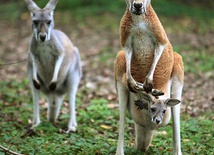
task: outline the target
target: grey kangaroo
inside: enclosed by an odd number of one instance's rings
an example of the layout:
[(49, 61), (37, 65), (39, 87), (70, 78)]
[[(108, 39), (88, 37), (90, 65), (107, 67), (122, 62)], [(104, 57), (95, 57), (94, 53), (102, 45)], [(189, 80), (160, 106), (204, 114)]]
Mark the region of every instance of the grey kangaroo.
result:
[(46, 6), (42, 9), (37, 6), (32, 0), (25, 0), (28, 8), (31, 14), (32, 22), (32, 26), (33, 34), (29, 44), (28, 59), (29, 59), (27, 67), (28, 76), (33, 97), (34, 107), (32, 128), (40, 124), (39, 107), (39, 96), (40, 92), (43, 92), (47, 98), (48, 104), (48, 112), (47, 117), (49, 122), (55, 122), (60, 112), (60, 108), (63, 101), (65, 95), (68, 94), (69, 102), (69, 110), (70, 120), (69, 120), (67, 133), (71, 131), (76, 131), (77, 124), (76, 120), (75, 107), (75, 100), (78, 87), (82, 74), (81, 62), (79, 53), (78, 48), (74, 46), (68, 37), (62, 32), (54, 29), (54, 19), (53, 14), (55, 7), (57, 3), (57, 0), (50, 0)]

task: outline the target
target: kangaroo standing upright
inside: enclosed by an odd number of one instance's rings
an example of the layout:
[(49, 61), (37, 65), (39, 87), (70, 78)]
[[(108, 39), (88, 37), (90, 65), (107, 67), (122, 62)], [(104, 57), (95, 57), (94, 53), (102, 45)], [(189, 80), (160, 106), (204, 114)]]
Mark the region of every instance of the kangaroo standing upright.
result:
[[(136, 148), (144, 152), (147, 150), (152, 139), (153, 130), (166, 125), (169, 121), (172, 113), (173, 141), (173, 155), (181, 155), (180, 132), (180, 104), (178, 104), (181, 99), (183, 84), (184, 73), (182, 57), (174, 51), (168, 39), (164, 29), (150, 3), (150, 0), (126, 0), (127, 6), (124, 16), (121, 20), (120, 29), (120, 37), (121, 45), (123, 50), (118, 53), (114, 64), (116, 87), (118, 93), (119, 101), (120, 119), (118, 145), (116, 155), (124, 155), (124, 140), (125, 118), (125, 112), (127, 108), (130, 113), (132, 118), (135, 122), (136, 144)], [(163, 115), (163, 118), (158, 121), (154, 121), (152, 117), (152, 104), (142, 104), (140, 101), (142, 100), (149, 103), (163, 103), (168, 106)], [(153, 92), (153, 88), (163, 91), (164, 95), (159, 97), (158, 101), (143, 97), (138, 97), (142, 95), (142, 91), (149, 93)], [(163, 105), (155, 104), (160, 106), (159, 109), (163, 109)], [(144, 107), (149, 107), (146, 109), (142, 108)], [(170, 102), (169, 98), (173, 99)]]
[(76, 120), (75, 107), (75, 100), (78, 87), (82, 74), (82, 72), (79, 52), (77, 47), (74, 46), (66, 35), (62, 32), (54, 29), (54, 21), (53, 14), (55, 7), (57, 3), (57, 0), (50, 0), (46, 6), (42, 10), (31, 0), (25, 0), (25, 1), (30, 12), (31, 13), (33, 34), (29, 45), (28, 63), (27, 70), (31, 88), (32, 90), (34, 106), (33, 127), (37, 126), (40, 122), (39, 109), (39, 93), (42, 92), (46, 95), (48, 103), (48, 121), (55, 122), (59, 114), (61, 105), (63, 101), (64, 97), (67, 92), (69, 100), (69, 107), (70, 119), (68, 124), (68, 128), (67, 132), (72, 131), (76, 131), (77, 124)]

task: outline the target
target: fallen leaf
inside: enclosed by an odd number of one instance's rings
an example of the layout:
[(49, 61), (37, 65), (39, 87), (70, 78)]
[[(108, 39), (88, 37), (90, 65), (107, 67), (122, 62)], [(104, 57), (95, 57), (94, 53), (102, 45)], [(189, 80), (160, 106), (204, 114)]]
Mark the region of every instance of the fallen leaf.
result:
[(101, 125), (101, 127), (108, 130), (109, 129), (111, 129), (111, 127), (106, 125)]

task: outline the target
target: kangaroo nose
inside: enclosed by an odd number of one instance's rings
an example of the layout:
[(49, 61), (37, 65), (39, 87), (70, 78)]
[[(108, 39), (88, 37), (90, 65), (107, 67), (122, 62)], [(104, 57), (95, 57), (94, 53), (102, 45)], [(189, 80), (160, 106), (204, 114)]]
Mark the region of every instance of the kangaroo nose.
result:
[(40, 39), (43, 43), (46, 39), (46, 34), (40, 34)]
[(156, 118), (156, 122), (158, 125), (161, 121), (157, 119)]
[(134, 7), (137, 9), (140, 9), (142, 7), (142, 3), (134, 3)]

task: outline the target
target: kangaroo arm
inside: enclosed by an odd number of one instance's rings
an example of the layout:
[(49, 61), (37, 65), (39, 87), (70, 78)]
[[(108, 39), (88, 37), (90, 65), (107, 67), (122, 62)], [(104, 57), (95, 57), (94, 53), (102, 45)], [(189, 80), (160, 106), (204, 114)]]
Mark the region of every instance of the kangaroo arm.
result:
[(56, 82), (57, 82), (57, 79), (60, 68), (64, 58), (64, 53), (63, 53), (59, 55), (55, 63), (55, 66), (52, 81), (51, 79), (51, 83)]
[[(153, 35), (153, 38), (155, 38), (156, 44), (154, 53), (154, 57), (151, 68), (150, 69), (146, 77), (146, 79), (144, 83), (144, 88), (146, 92), (150, 92), (152, 90), (153, 86), (153, 80), (154, 72), (156, 68), (158, 62), (161, 56), (164, 51), (165, 47), (167, 46), (168, 40), (167, 36), (163, 27), (154, 11), (152, 7), (150, 5), (148, 12), (150, 15), (151, 13), (151, 17), (148, 17), (148, 27), (150, 31)], [(151, 18), (152, 17), (154, 18)]]
[(126, 75), (128, 81), (129, 79), (133, 81), (134, 81), (134, 80), (131, 74), (131, 62), (133, 51), (131, 45), (131, 38), (130, 35), (126, 41), (126, 44), (124, 48), (123, 49), (125, 53), (126, 63)]
[(135, 81), (131, 74), (131, 62), (133, 51), (131, 43), (131, 37), (130, 35), (127, 39), (126, 44), (124, 49), (123, 47), (124, 53), (125, 51), (126, 65), (126, 75), (128, 87), (131, 92), (136, 92), (142, 90), (144, 90), (143, 86), (144, 85), (140, 83)]
[(58, 39), (60, 38), (56, 36), (58, 35), (53, 31), (51, 34), (52, 38), (51, 36), (51, 42), (52, 48), (54, 53), (57, 57), (55, 64), (54, 70), (53, 77), (51, 81), (51, 83), (56, 82), (57, 82), (58, 74), (62, 63), (65, 55), (65, 49), (61, 40), (63, 39)]
[(148, 74), (146, 78), (148, 81), (149, 82), (153, 81), (154, 72), (158, 62), (164, 50), (166, 45), (158, 44), (155, 49), (153, 62)]
[(37, 63), (36, 58), (31, 52), (29, 52), (30, 54), (30, 60), (32, 63), (32, 68), (33, 76), (33, 80), (34, 80), (39, 83), (37, 76), (37, 71), (38, 71), (37, 67), (38, 69), (37, 65), (38, 61)]

